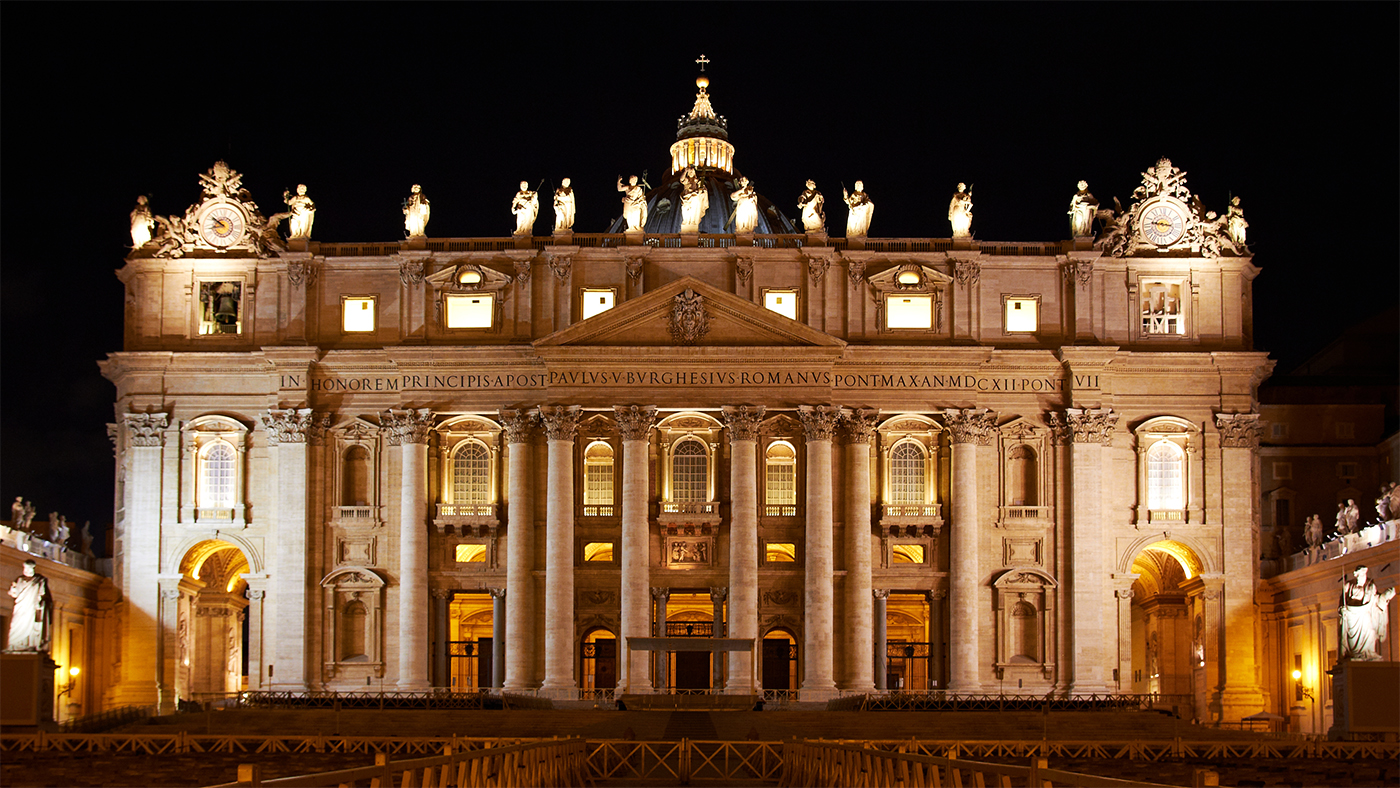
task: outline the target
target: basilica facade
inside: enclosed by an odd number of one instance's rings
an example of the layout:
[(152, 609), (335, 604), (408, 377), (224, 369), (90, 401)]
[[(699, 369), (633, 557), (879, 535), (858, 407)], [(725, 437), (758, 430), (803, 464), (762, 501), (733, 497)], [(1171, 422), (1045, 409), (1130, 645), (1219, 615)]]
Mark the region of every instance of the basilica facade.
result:
[(313, 241), (308, 190), (285, 197), (289, 213), (263, 217), (236, 172), (221, 162), (200, 178), (202, 196), (180, 217), (132, 211), (134, 248), (118, 275), (126, 288), (125, 346), (101, 365), (117, 389), (116, 578), (125, 620), (111, 702), (140, 704), (235, 690), (496, 689), (565, 699), (694, 689), (817, 700), (879, 690), (1049, 694), (1162, 693), (1206, 719), (1239, 719), (1264, 707), (1254, 595), (1259, 551), (1257, 389), (1273, 365), (1251, 341), (1253, 265), (1237, 204), (1218, 220), (1187, 190), (1185, 173), (1165, 159), (1148, 168), (1127, 209), (1104, 210), (1081, 183), (1063, 242), (979, 242), (970, 194), (954, 193), (946, 225), (917, 240), (870, 237), (870, 200), (845, 195), (853, 219), (840, 234), (841, 202), (806, 195), (798, 223), (755, 195), (735, 168), (736, 151), (702, 84), (693, 111), (680, 121), (668, 179), (653, 189), (618, 183), (627, 211), (609, 234), (574, 233), (571, 192), (556, 193), (553, 233), (532, 234), (541, 199), (522, 184), (514, 236), (489, 239), (432, 238), (427, 198), (416, 186), (405, 208), (407, 239), (385, 243)]

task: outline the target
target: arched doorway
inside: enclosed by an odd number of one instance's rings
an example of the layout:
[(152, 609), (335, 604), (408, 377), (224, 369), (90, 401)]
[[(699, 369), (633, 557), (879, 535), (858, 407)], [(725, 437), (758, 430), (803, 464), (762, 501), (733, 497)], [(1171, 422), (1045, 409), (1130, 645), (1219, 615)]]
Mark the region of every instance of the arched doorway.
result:
[(1203, 563), (1195, 551), (1179, 541), (1163, 540), (1145, 546), (1134, 556), (1130, 571), (1138, 578), (1133, 581), (1131, 603), (1131, 675), (1121, 683), (1135, 693), (1194, 697), (1195, 708), (1203, 708), (1206, 688), (1206, 674), (1204, 660), (1204, 624), (1199, 602)]
[(452, 690), (471, 691), (492, 686), (493, 654), (493, 600), (488, 592), (454, 594), (449, 606), (449, 672)]
[(762, 644), (762, 670), (761, 685), (765, 691), (792, 691), (797, 689), (798, 666), (797, 655), (797, 641), (793, 633), (785, 628), (775, 628), (768, 631), (764, 636)]
[(248, 561), (237, 545), (221, 540), (206, 540), (192, 546), (185, 554), (180, 564), (179, 594), (175, 606), (173, 626), (167, 625), (174, 632), (175, 684), (176, 698), (185, 701), (207, 701), (247, 689), (247, 658), (246, 581), (240, 576), (250, 571)]
[(607, 628), (599, 627), (587, 631), (582, 642), (580, 671), (581, 688), (585, 690), (601, 689), (605, 690), (614, 689), (617, 684), (617, 642), (615, 633)]

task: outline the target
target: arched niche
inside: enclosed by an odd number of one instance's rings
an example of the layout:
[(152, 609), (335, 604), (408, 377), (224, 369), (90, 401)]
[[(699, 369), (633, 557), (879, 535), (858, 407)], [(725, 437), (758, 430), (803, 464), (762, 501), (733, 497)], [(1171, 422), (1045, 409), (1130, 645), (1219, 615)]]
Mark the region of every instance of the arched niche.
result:
[(1039, 681), (1052, 679), (1054, 670), (1055, 619), (1054, 608), (1058, 583), (1044, 571), (1033, 567), (1012, 567), (1001, 574), (994, 582), (996, 637), (995, 671), (1000, 679), (1029, 679)]
[(367, 677), (384, 675), (384, 580), (376, 571), (362, 566), (346, 566), (334, 570), (322, 579), (324, 616), (323, 663), (324, 678), (358, 687)]

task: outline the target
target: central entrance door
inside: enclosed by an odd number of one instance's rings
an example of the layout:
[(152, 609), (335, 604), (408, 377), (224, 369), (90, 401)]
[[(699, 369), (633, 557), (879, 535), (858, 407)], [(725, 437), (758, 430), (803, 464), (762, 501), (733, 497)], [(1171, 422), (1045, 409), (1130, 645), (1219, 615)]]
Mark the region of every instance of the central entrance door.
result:
[(786, 632), (776, 631), (768, 634), (762, 642), (762, 687), (766, 690), (794, 690), (796, 644)]

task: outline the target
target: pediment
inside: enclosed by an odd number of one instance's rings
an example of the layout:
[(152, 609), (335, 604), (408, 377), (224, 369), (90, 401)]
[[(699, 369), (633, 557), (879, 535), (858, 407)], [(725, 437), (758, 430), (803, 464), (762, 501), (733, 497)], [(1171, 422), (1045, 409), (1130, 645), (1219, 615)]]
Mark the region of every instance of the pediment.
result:
[(332, 434), (350, 441), (365, 440), (377, 438), (381, 427), (356, 415), (335, 424), (329, 429)]
[(685, 277), (661, 286), (637, 298), (625, 302), (612, 309), (535, 341), (535, 348), (610, 346), (615, 347), (777, 347), (841, 349), (846, 345), (844, 341), (690, 277)]
[(929, 266), (914, 262), (906, 262), (893, 264), (881, 271), (867, 276), (867, 281), (878, 291), (903, 291), (919, 293), (944, 288), (953, 281), (951, 277)]

